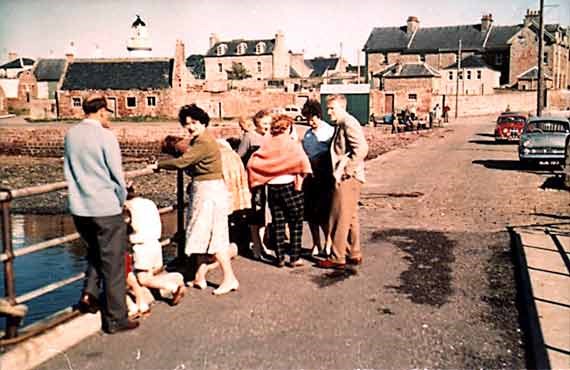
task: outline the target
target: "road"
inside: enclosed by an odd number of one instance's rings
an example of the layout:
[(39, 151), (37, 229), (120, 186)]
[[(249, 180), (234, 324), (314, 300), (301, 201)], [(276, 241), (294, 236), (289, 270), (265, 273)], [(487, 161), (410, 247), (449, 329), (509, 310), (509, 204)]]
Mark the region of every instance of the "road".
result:
[[(342, 272), (330, 272), (308, 266), (300, 269), (281, 269), (240, 257), (234, 264), (241, 283), (239, 292), (216, 298), (208, 292), (193, 290), (177, 308), (159, 304), (136, 331), (113, 336), (95, 335), (39, 367), (45, 369), (365, 369), (392, 368), (522, 368), (526, 367), (523, 337), (518, 326), (514, 279), (507, 225), (547, 224), (567, 224), (570, 211), (568, 192), (549, 188), (557, 185), (548, 171), (522, 171), (518, 165), (515, 145), (494, 145), (492, 136), (493, 116), (461, 119), (433, 136), (420, 139), (408, 147), (385, 154), (367, 164), (368, 182), (363, 190), (361, 214), (365, 261), (362, 266)], [(221, 277), (214, 275), (210, 281), (219, 282)]]

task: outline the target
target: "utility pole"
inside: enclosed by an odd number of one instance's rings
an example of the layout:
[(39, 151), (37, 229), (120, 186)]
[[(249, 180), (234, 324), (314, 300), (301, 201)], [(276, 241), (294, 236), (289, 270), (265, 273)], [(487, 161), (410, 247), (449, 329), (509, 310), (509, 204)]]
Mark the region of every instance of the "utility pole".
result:
[(455, 117), (457, 120), (458, 116), (458, 106), (459, 86), (459, 79), (461, 67), (461, 57), (462, 41), (460, 38), (459, 43), (458, 52), (457, 63), (457, 67), (456, 86), (455, 107)]
[(537, 106), (536, 115), (541, 117), (544, 104), (544, 92), (543, 94), (544, 86), (543, 53), (544, 35), (544, 18), (543, 14), (544, 8), (544, 0), (540, 0), (539, 17), (539, 35), (538, 58), (538, 64), (537, 102)]

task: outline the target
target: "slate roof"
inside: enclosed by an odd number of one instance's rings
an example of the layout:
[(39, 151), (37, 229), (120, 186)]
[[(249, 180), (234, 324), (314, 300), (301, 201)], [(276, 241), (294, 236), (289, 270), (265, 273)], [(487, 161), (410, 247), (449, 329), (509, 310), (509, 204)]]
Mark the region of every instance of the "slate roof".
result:
[[(518, 76), (518, 80), (537, 80), (538, 78), (538, 70), (537, 66), (535, 66)], [(544, 76), (545, 79), (552, 80), (552, 78), (545, 73)]]
[[(206, 54), (206, 57), (217, 57), (238, 56), (261, 55), (265, 55), (272, 54), (275, 44), (275, 39), (255, 40), (248, 40), (238, 39), (236, 40), (226, 41), (222, 41), (217, 43), (211, 48), (210, 48)], [(225, 54), (218, 56), (216, 52), (217, 47), (222, 44), (227, 45), (227, 50)], [(260, 42), (264, 42), (266, 46), (264, 53), (256, 54), (256, 45)], [(246, 43), (247, 46), (244, 54), (237, 54), (237, 46), (243, 42)]]
[(318, 58), (310, 59), (305, 61), (313, 71), (309, 77), (320, 77), (325, 74), (327, 70), (335, 70), (339, 60), (338, 56), (333, 58)]
[(419, 63), (396, 63), (389, 66), (383, 71), (374, 75), (374, 77), (395, 78), (434, 77), (439, 77), (440, 75), (434, 68), (423, 62)]
[(301, 78), (301, 75), (291, 66), (290, 65), (289, 76), (291, 78)]
[[(399, 51), (404, 53), (435, 52), (457, 50), (460, 39), (462, 41), (462, 50), (479, 51), (496, 48), (507, 48), (509, 39), (522, 29), (524, 25), (492, 26), (489, 32), (481, 31), (481, 24), (435, 27), (420, 27), (415, 35), (406, 33), (408, 27), (377, 27), (372, 30), (364, 46), (363, 50), (367, 52), (382, 52)], [(550, 41), (554, 40), (553, 32), (557, 31), (566, 32), (559, 24), (545, 25), (545, 40)], [(538, 27), (535, 23), (531, 23), (531, 28), (536, 31)]]
[(39, 81), (58, 81), (62, 75), (65, 69), (66, 59), (39, 59), (34, 69), (34, 74), (38, 82)]
[(508, 44), (508, 40), (514, 36), (518, 32), (522, 29), (523, 25), (512, 25), (510, 26), (493, 26), (492, 31), (489, 36), (487, 42), (486, 47), (487, 49), (500, 48), (505, 48)]
[(0, 65), (0, 69), (17, 69), (26, 67), (31, 66), (35, 63), (35, 60), (28, 58), (17, 58), (13, 60), (6, 63), (2, 65)]
[(91, 89), (98, 90), (106, 89), (121, 90), (139, 89), (139, 90), (171, 88), (172, 82), (172, 74), (174, 59), (162, 59), (100, 59), (84, 60), (78, 59), (69, 65), (63, 80), (62, 90), (87, 90)]
[[(492, 69), (485, 61), (481, 56), (475, 55), (471, 55), (461, 60), (461, 68), (487, 68)], [(444, 68), (445, 69), (457, 69), (457, 63), (454, 63)]]

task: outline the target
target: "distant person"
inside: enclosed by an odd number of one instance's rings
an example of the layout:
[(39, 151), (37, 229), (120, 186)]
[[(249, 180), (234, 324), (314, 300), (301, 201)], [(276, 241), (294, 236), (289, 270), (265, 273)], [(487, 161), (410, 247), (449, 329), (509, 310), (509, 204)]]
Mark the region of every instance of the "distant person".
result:
[[(334, 128), (322, 119), (322, 111), (320, 103), (316, 100), (307, 100), (302, 109), (302, 113), (310, 126), (303, 137), (302, 144), (311, 164), (313, 174), (305, 179), (303, 186), (305, 205), (305, 218), (309, 225), (313, 243), (312, 255), (329, 256), (331, 248), (331, 242), (328, 224), (329, 220), (332, 192), (334, 185), (334, 179), (332, 175), (332, 166), (330, 158), (330, 145), (334, 132)], [(322, 229), (325, 241), (321, 240), (320, 233)]]
[[(182, 169), (193, 179), (187, 189), (189, 196), (189, 207), (187, 217), (185, 252), (188, 256), (192, 254), (206, 254), (212, 256), (218, 262), (224, 278), (218, 288), (213, 291), (213, 295), (222, 295), (238, 289), (239, 285), (231, 264), (232, 252), (229, 239), (228, 216), (230, 208), (228, 192), (223, 178), (221, 154), (217, 142), (207, 130), (210, 118), (206, 112), (196, 105), (184, 105), (179, 112), (179, 119), (181, 126), (187, 130), (189, 135), (188, 149), (178, 158), (159, 161), (156, 168), (169, 170)], [(205, 282), (199, 281), (200, 287), (204, 287)]]
[(433, 109), (433, 119), (434, 123), (439, 125), (441, 121), (441, 118), (442, 110), (439, 104), (436, 104), (434, 108)]
[(361, 187), (365, 180), (364, 160), (368, 152), (368, 145), (361, 126), (356, 118), (349, 114), (346, 110), (347, 101), (345, 95), (329, 95), (327, 99), (327, 112), (331, 120), (336, 126), (330, 150), (333, 174), (335, 181), (335, 186), (333, 190), (329, 223), (332, 242), (332, 255), (327, 259), (318, 262), (317, 266), (324, 268), (344, 268), (346, 263), (358, 265), (362, 263), (363, 258), (360, 243), (360, 227), (358, 215), (358, 205)]
[(445, 105), (442, 110), (443, 112), (443, 119), (444, 123), (448, 123), (449, 121), (449, 117), (450, 107), (447, 105)]
[[(290, 128), (293, 123), (293, 119), (285, 115), (276, 115), (271, 122), (270, 135), (265, 137), (259, 149), (252, 154), (247, 166), (250, 189), (267, 184), (268, 192), (268, 201), (275, 238), (276, 256), (276, 266), (283, 267), (286, 263), (284, 254), (289, 254), (289, 260), (286, 264), (290, 267), (299, 267), (304, 264), (300, 258), (302, 243), (302, 238), (304, 203), (302, 185), (304, 177), (312, 172), (310, 162), (299, 141), (293, 140), (290, 135)], [(290, 242), (287, 248), (285, 241), (286, 225), (288, 225)]]
[(112, 111), (108, 109), (105, 97), (101, 95), (91, 95), (84, 100), (82, 108), (87, 118), (67, 131), (64, 142), (64, 172), (68, 187), (69, 209), (72, 215), (76, 228), (88, 247), (87, 256), (88, 265), (85, 283), (80, 302), (80, 310), (96, 313), (100, 287), (98, 283), (102, 283), (103, 298), (100, 302), (102, 326), (103, 331), (110, 334), (137, 328), (140, 323), (128, 319), (126, 302), (125, 263), (124, 257), (127, 244), (127, 232), (122, 213), (123, 206), (126, 199), (126, 190), (119, 144), (110, 127), (109, 115)]

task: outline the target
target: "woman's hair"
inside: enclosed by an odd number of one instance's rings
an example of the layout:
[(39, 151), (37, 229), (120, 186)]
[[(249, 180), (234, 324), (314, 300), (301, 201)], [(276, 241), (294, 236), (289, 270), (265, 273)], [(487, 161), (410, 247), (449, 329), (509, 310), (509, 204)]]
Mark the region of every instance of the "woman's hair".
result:
[(276, 136), (288, 131), (294, 122), (292, 118), (286, 115), (277, 115), (273, 117), (270, 128), (270, 133), (272, 136)]
[(186, 105), (182, 106), (179, 112), (178, 118), (181, 125), (184, 126), (187, 124), (186, 118), (189, 117), (194, 120), (201, 122), (204, 126), (208, 126), (210, 119), (209, 115), (205, 111), (194, 104)]
[(253, 116), (253, 122), (255, 126), (258, 126), (261, 119), (271, 114), (271, 111), (268, 109), (264, 109), (259, 111)]
[(167, 135), (163, 140), (161, 144), (161, 152), (172, 156), (177, 157), (181, 156), (187, 149), (188, 143), (186, 143), (183, 137), (176, 136), (172, 135)]
[(313, 99), (308, 99), (310, 100), (307, 100), (302, 108), (301, 113), (305, 118), (318, 117), (316, 118), (322, 119), (322, 109), (320, 104), (317, 100)]

